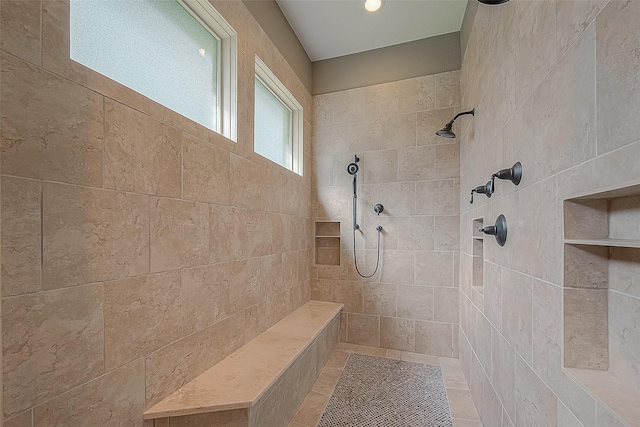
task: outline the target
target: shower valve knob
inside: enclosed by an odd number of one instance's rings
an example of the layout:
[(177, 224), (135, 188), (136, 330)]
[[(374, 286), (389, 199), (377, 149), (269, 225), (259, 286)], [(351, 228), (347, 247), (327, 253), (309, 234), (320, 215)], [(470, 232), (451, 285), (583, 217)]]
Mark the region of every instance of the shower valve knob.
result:
[(373, 210), (374, 208), (374, 212), (376, 212), (378, 216), (379, 215), (384, 211), (384, 208), (382, 204), (375, 204)]
[(495, 225), (485, 227), (480, 229), (479, 231), (485, 234), (495, 236), (497, 242), (500, 246), (504, 246), (506, 242), (507, 238), (507, 222), (505, 216), (501, 214), (497, 219)]
[(475, 193), (484, 194), (488, 197), (491, 198), (491, 197), (493, 193), (493, 182), (494, 181), (490, 180), (485, 185), (476, 187), (475, 188), (471, 190), (471, 197), (470, 202), (472, 205), (473, 201), (473, 194)]

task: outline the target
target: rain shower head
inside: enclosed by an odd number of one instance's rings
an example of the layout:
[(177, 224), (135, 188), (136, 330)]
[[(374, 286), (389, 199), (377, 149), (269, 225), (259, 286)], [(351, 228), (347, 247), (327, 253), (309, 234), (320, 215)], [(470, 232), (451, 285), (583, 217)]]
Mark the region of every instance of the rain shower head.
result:
[(472, 109), (472, 110), (464, 112), (459, 113), (449, 122), (445, 125), (445, 127), (440, 130), (437, 131), (435, 135), (446, 138), (455, 138), (456, 136), (454, 132), (452, 131), (452, 127), (454, 122), (459, 116), (468, 114), (475, 115), (475, 109)]

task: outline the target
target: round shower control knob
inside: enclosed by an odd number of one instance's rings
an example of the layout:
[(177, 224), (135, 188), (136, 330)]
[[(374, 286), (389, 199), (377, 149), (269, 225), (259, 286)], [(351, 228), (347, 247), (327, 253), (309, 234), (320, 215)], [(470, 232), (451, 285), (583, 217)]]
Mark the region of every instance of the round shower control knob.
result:
[(375, 213), (376, 211), (377, 215), (380, 215), (384, 210), (384, 208), (382, 204), (377, 204), (373, 207)]

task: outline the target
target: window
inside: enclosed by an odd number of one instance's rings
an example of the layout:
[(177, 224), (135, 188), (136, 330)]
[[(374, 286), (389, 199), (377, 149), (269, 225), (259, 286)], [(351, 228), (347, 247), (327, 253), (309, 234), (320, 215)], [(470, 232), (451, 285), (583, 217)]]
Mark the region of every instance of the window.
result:
[(266, 66), (260, 58), (256, 56), (255, 99), (254, 126), (254, 151), (259, 154), (301, 175), (303, 174), (303, 108), (284, 86)]
[(236, 140), (237, 56), (237, 34), (206, 0), (138, 0), (134, 1), (112, 0), (71, 0), (71, 58), (76, 61), (231, 139)]

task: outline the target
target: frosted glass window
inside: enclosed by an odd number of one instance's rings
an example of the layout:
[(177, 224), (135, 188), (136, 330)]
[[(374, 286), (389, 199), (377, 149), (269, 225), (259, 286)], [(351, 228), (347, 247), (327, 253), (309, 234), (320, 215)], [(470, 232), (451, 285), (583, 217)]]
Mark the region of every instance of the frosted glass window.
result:
[(292, 111), (264, 85), (260, 79), (256, 77), (255, 82), (255, 113), (254, 136), (254, 151), (259, 154), (289, 169), (292, 169), (291, 129)]
[(218, 68), (219, 40), (176, 0), (71, 0), (71, 58), (76, 61), (213, 130), (218, 130), (219, 124)]

